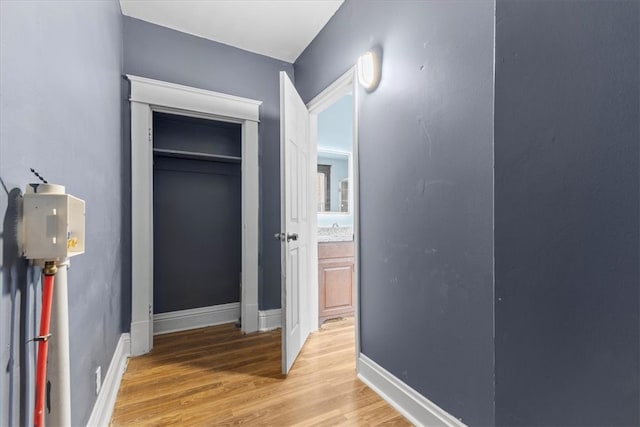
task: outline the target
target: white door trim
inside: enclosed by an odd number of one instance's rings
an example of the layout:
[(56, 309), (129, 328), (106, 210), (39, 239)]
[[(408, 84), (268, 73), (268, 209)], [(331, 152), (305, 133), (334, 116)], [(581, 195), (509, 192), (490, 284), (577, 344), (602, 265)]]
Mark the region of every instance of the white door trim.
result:
[[(352, 93), (353, 99), (353, 144), (352, 159), (353, 193), (354, 241), (355, 261), (354, 265), (355, 297), (355, 344), (356, 372), (360, 372), (360, 335), (359, 331), (360, 317), (360, 301), (359, 297), (360, 287), (360, 268), (359, 264), (360, 254), (359, 221), (360, 210), (359, 197), (359, 171), (358, 138), (358, 91), (356, 75), (356, 67), (354, 66), (311, 100), (306, 106), (309, 111), (310, 131), (310, 156), (313, 160), (315, 166), (317, 155), (317, 130), (318, 115), (346, 94)], [(318, 317), (319, 300), (318, 277), (316, 273), (310, 281), (308, 293), (310, 306), (308, 310), (310, 329), (314, 331), (318, 329)], [(310, 243), (311, 257), (311, 263), (309, 267), (312, 271), (318, 271), (317, 238), (317, 233), (312, 233)], [(311, 215), (311, 230), (317, 230), (317, 215)], [(312, 205), (314, 209), (317, 205), (316, 193), (311, 191)]]
[(258, 331), (258, 197), (259, 193), (258, 138), (259, 105), (263, 102), (190, 87), (131, 75), (126, 75), (131, 84), (130, 96), (131, 108), (131, 160), (132, 282), (131, 355), (139, 355), (149, 352), (153, 345), (153, 156), (152, 148), (153, 122), (153, 110), (238, 123), (242, 125), (242, 158), (241, 162), (242, 198), (242, 277), (241, 312), (243, 333)]

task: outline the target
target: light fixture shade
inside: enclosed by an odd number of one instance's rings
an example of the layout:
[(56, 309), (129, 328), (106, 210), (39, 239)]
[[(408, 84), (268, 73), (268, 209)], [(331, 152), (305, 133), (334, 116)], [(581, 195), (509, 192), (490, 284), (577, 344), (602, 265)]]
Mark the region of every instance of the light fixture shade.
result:
[(359, 83), (367, 90), (373, 90), (379, 82), (380, 71), (380, 67), (377, 54), (373, 51), (368, 51), (360, 56), (357, 63), (357, 71)]

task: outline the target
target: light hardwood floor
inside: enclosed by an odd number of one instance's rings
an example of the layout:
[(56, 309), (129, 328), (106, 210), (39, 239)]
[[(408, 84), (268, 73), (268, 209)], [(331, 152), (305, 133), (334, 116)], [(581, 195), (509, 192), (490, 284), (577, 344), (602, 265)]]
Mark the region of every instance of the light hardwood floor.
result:
[(410, 425), (404, 418), (357, 378), (355, 373), (354, 326), (351, 318), (325, 323), (320, 331), (310, 336), (290, 373), (286, 378), (281, 375), (280, 331), (243, 335), (232, 325), (224, 325), (164, 335), (155, 337), (153, 352), (147, 355), (131, 359), (122, 380), (110, 426), (140, 425), (221, 426), (233, 425), (266, 426), (339, 426)]

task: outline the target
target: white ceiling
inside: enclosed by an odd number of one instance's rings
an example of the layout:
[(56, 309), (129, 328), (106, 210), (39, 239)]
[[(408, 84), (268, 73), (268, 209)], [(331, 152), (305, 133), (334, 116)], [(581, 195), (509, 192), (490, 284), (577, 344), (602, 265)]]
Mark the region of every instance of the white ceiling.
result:
[(122, 14), (149, 22), (267, 56), (293, 63), (345, 0), (120, 0)]

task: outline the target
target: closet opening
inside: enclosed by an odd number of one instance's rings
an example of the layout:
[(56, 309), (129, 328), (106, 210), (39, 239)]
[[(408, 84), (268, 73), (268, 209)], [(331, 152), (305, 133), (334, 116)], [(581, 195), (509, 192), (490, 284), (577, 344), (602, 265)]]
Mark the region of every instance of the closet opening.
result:
[(242, 253), (242, 124), (153, 111), (153, 334), (159, 334), (239, 321), (240, 316)]

